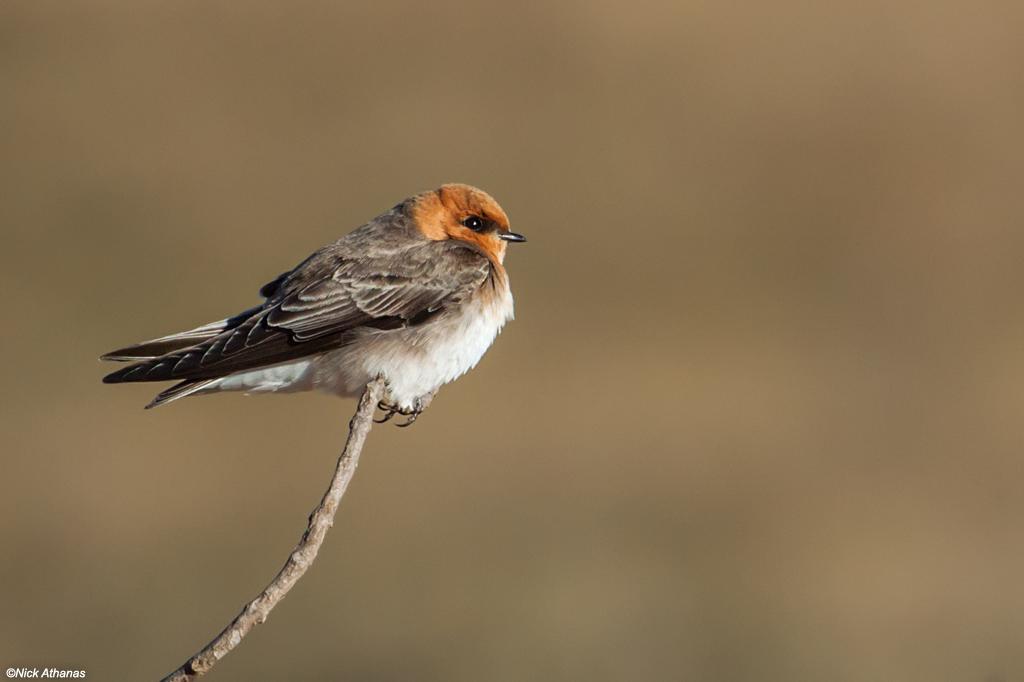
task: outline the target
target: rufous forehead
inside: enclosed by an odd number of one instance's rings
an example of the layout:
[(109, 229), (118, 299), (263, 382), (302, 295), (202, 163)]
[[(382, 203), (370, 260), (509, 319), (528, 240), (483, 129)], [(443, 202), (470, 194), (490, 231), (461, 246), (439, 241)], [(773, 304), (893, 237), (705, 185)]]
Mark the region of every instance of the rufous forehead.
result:
[(433, 239), (444, 239), (448, 237), (448, 229), (459, 227), (459, 221), (470, 215), (476, 215), (494, 221), (503, 229), (509, 229), (509, 221), (504, 211), (492, 197), (482, 190), (468, 185), (458, 184), (446, 184), (435, 190), (423, 193), (415, 197), (410, 211), (418, 228), (426, 237)]
[(437, 193), (442, 204), (457, 219), (472, 214), (495, 221), (501, 228), (508, 230), (509, 222), (507, 215), (495, 199), (481, 189), (469, 185), (459, 184), (446, 184), (438, 189)]

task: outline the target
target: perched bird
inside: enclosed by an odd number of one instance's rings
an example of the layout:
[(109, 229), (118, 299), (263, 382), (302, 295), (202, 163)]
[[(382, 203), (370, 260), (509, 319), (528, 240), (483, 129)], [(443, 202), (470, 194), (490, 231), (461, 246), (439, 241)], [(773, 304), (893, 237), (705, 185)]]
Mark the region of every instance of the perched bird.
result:
[(156, 396), (147, 409), (187, 396), (222, 391), (287, 392), (317, 389), (343, 396), (357, 396), (369, 380), (382, 375), (388, 387), (380, 406), (386, 421), (397, 413), (409, 417), (403, 425), (411, 424), (428, 405), (438, 389), (474, 367), (513, 313), (513, 299), (503, 262), (508, 242), (525, 242), (524, 236), (510, 231), (508, 217), (495, 200), (481, 189), (461, 184), (446, 184), (438, 189), (414, 195), (345, 236), (319, 250), (260, 289), (264, 302), (230, 318), (107, 353), (101, 359), (136, 363), (105, 376), (104, 383), (179, 381)]

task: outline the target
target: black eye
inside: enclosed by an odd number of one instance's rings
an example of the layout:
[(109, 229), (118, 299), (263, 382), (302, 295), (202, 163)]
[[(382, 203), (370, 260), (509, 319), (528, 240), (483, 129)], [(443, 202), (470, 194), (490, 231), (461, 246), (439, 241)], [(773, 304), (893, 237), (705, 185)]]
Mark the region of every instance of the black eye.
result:
[(474, 215), (470, 215), (462, 220), (462, 224), (466, 227), (477, 232), (483, 229), (484, 223), (480, 217)]

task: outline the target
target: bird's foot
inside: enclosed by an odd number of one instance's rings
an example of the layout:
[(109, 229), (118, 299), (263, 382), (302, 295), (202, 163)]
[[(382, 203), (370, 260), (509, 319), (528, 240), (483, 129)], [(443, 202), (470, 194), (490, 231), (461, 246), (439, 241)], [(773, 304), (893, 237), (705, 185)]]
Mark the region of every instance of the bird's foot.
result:
[(408, 417), (407, 421), (397, 425), (401, 427), (405, 427), (411, 425), (417, 418), (423, 409), (411, 408), (406, 408), (380, 401), (377, 408), (382, 411), (383, 415), (380, 419), (374, 419), (375, 423), (384, 423), (392, 419), (396, 414)]
[(402, 407), (398, 405), (380, 401), (377, 406), (383, 413), (382, 418), (373, 420), (377, 423), (384, 423), (390, 420), (397, 414), (407, 417), (405, 422), (396, 425), (400, 427), (407, 427), (413, 424), (422, 413), (429, 405), (432, 400), (434, 393), (429, 394), (429, 395), (416, 399), (412, 407)]
[(374, 419), (374, 423), (384, 423), (392, 419), (397, 414), (401, 414), (405, 415), (410, 414), (410, 411), (405, 410), (396, 405), (388, 403), (382, 400), (378, 403), (377, 408), (383, 413), (382, 417), (378, 419)]

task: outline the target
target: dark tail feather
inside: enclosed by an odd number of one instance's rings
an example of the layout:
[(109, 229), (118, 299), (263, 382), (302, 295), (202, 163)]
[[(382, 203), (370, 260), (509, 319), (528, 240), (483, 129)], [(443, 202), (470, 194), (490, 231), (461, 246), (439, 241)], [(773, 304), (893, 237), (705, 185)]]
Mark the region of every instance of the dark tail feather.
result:
[(154, 359), (177, 350), (193, 345), (205, 339), (188, 340), (184, 339), (163, 340), (158, 339), (111, 351), (101, 356), (101, 360), (109, 361), (130, 362)]
[(167, 380), (165, 378), (150, 379), (148, 376), (149, 371), (161, 363), (156, 359), (152, 359), (147, 361), (136, 363), (113, 372), (103, 377), (103, 383), (111, 384), (131, 382)]
[[(189, 367), (189, 363), (196, 363), (203, 353), (190, 352), (228, 329), (238, 326), (259, 310), (259, 305), (230, 318), (209, 323), (194, 329), (162, 337), (116, 350), (103, 355), (100, 359), (135, 363), (104, 376), (103, 383), (116, 383), (150, 381), (161, 381), (181, 377)], [(219, 377), (186, 379), (157, 395), (145, 408), (150, 409), (199, 392), (217, 381)], [(175, 370), (182, 370), (174, 378)], [(282, 279), (278, 278), (270, 287)]]
[(199, 344), (216, 336), (225, 330), (236, 326), (246, 319), (259, 309), (258, 305), (233, 317), (209, 323), (194, 329), (166, 336), (136, 344), (112, 351), (101, 356), (101, 360), (134, 362), (141, 360), (151, 360), (167, 354), (176, 351)]
[[(103, 383), (116, 383), (166, 380), (166, 376), (154, 378), (148, 375), (152, 371), (168, 361), (173, 364), (178, 359), (173, 356), (162, 359), (156, 359), (134, 364), (123, 368), (108, 375), (103, 378)], [(176, 384), (158, 394), (146, 407), (147, 410), (193, 394), (218, 381), (219, 377), (213, 378), (187, 379)]]
[(195, 329), (147, 341), (112, 351), (101, 356), (101, 360), (130, 362), (155, 359), (172, 352), (196, 345), (215, 336), (225, 329), (225, 321), (218, 321)]
[(159, 393), (150, 403), (145, 406), (145, 409), (151, 409), (173, 401), (193, 394), (205, 388), (218, 379), (201, 379), (199, 380), (189, 380), (183, 381)]

